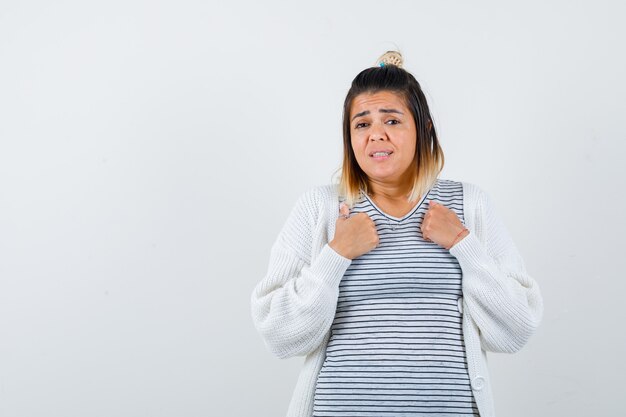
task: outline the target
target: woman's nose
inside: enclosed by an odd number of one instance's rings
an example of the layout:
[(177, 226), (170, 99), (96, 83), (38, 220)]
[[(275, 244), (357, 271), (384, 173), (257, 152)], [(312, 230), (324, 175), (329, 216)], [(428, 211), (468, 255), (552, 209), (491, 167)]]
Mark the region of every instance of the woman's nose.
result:
[(385, 140), (386, 138), (386, 134), (383, 128), (376, 125), (373, 125), (370, 134), (370, 140), (374, 141), (379, 140)]

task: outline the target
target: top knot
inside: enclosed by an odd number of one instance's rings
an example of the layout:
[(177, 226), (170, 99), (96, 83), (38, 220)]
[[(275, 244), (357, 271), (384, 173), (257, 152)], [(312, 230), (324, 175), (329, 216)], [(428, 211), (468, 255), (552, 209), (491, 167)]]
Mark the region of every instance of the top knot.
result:
[(376, 66), (382, 67), (386, 65), (394, 65), (402, 69), (403, 64), (403, 60), (402, 56), (399, 52), (395, 51), (388, 51), (382, 55), (378, 58), (376, 62)]

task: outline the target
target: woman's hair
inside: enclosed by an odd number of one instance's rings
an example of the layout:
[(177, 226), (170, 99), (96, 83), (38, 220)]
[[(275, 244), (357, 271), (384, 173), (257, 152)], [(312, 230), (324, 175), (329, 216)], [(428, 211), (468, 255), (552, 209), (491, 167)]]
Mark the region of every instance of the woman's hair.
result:
[[(369, 194), (370, 189), (367, 175), (363, 172), (357, 162), (351, 143), (350, 114), (353, 101), (358, 95), (366, 93), (370, 94), (385, 91), (394, 92), (403, 98), (406, 106), (410, 109), (415, 122), (417, 134), (414, 161), (414, 181), (412, 189), (408, 196), (408, 201), (416, 201), (429, 189), (433, 186), (444, 165), (444, 155), (438, 141), (435, 129), (426, 99), (417, 80), (407, 71), (395, 64), (386, 64), (382, 62), (379, 66), (365, 69), (355, 77), (344, 101), (343, 116), (343, 143), (344, 153), (339, 186), (339, 194), (344, 198), (347, 205), (351, 207), (360, 199), (360, 189)], [(394, 58), (400, 54), (393, 52)]]

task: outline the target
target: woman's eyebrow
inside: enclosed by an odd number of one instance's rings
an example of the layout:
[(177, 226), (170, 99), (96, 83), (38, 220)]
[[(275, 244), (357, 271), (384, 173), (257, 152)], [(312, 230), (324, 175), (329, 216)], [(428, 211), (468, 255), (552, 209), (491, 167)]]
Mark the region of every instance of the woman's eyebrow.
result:
[[(396, 109), (386, 109), (382, 108), (384, 109), (379, 109), (379, 113), (395, 113), (402, 114), (403, 116), (404, 113)], [(358, 113), (352, 118), (352, 122), (355, 118), (360, 117), (371, 113), (370, 112), (369, 110), (365, 110), (365, 111)]]
[(396, 113), (401, 114), (403, 115), (404, 113), (396, 109), (379, 109), (379, 112), (382, 113)]
[(352, 121), (358, 117), (359, 117), (369, 114), (370, 112), (371, 111), (367, 110), (356, 114), (352, 119)]

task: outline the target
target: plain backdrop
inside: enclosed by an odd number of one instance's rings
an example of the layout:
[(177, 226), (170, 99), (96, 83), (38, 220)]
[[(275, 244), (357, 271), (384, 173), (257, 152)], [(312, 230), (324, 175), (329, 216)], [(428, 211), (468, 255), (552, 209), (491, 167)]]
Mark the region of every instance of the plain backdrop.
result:
[(271, 246), (297, 198), (310, 187), (330, 182), (341, 161), (341, 108), (352, 78), (388, 49), (399, 49), (427, 95), (446, 158), (442, 178), (476, 183), (492, 196), (500, 214), (545, 298), (543, 325), (520, 353), (488, 355), (498, 416), (622, 416), (625, 381), (624, 283), (626, 106), (625, 5), (620, 1), (320, 1), (310, 2), (118, 1), (1, 1), (0, 6), (0, 417), (284, 416), (303, 358), (280, 360), (270, 354), (252, 325), (249, 293), (266, 272)]

